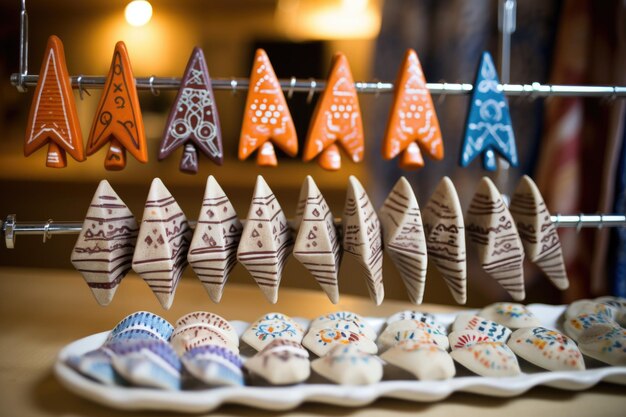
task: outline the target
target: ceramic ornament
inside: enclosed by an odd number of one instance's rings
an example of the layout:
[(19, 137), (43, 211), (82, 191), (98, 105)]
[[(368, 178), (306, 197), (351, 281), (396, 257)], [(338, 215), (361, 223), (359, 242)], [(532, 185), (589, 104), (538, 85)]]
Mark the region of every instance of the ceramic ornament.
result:
[(112, 354), (107, 348), (100, 348), (81, 355), (71, 356), (67, 359), (67, 364), (72, 368), (78, 372), (102, 384), (112, 386), (120, 386), (127, 385), (126, 381), (114, 370), (112, 363)]
[(158, 160), (166, 159), (175, 149), (184, 145), (179, 169), (183, 172), (195, 174), (198, 170), (198, 149), (216, 164), (221, 165), (223, 161), (222, 140), (218, 112), (213, 93), (211, 82), (203, 52), (200, 47), (194, 48), (181, 81), (181, 86), (172, 107), (166, 124), (163, 138), (159, 147)]
[(457, 332), (467, 330), (474, 330), (484, 334), (490, 337), (492, 341), (506, 343), (506, 342), (511, 334), (511, 330), (506, 327), (495, 322), (473, 314), (474, 313), (459, 313), (456, 318), (453, 324), (452, 331)]
[(145, 311), (138, 311), (123, 318), (111, 331), (107, 340), (110, 340), (117, 335), (123, 332), (132, 331), (145, 331), (153, 334), (155, 338), (167, 341), (171, 336), (175, 328), (165, 319), (153, 313)]
[(474, 246), (483, 270), (497, 281), (511, 296), (514, 300), (519, 301), (525, 298), (523, 271), (524, 250), (514, 221), (499, 192), (491, 180), (487, 177), (483, 177), (475, 193), (468, 210), (466, 220), (466, 228), (469, 240)]
[(495, 171), (497, 167), (496, 158), (496, 152), (514, 167), (518, 167), (518, 159), (516, 145), (507, 102), (503, 92), (498, 89), (499, 79), (491, 55), (485, 51), (482, 56), (474, 84), (469, 110), (466, 121), (464, 137), (460, 155), (460, 166), (467, 167), (479, 154), (483, 154), (483, 169), (490, 171)]
[(296, 226), (298, 230), (293, 251), (294, 257), (313, 275), (333, 304), (339, 302), (338, 279), (339, 266), (341, 259), (341, 247), (333, 216), (325, 200), (311, 176), (307, 176), (301, 188), (296, 218)]
[(409, 319), (396, 321), (386, 326), (384, 330), (377, 339), (378, 343), (381, 347), (381, 350), (385, 350), (393, 346), (403, 340), (418, 340), (424, 342), (430, 342), (435, 343), (443, 349), (449, 349), (449, 341), (446, 333), (440, 331), (438, 327), (432, 327), (427, 323), (417, 320), (412, 320)]
[(170, 339), (170, 343), (175, 352), (180, 356), (196, 347), (208, 345), (214, 345), (223, 346), (233, 351), (238, 352), (238, 341), (235, 343), (223, 332), (217, 328), (206, 324), (196, 323), (177, 327), (174, 331)]
[(424, 227), (428, 257), (435, 265), (437, 269), (443, 277), (451, 293), (458, 304), (465, 304), (467, 299), (466, 282), (466, 247), (463, 214), (457, 193), (451, 180), (447, 177), (443, 177), (421, 213)]
[(239, 354), (223, 346), (215, 345), (204, 345), (195, 347), (184, 353), (181, 357), (181, 361), (185, 369), (196, 379), (210, 386), (244, 386), (244, 380), (242, 370), (242, 361)]
[(459, 349), (473, 345), (479, 343), (493, 341), (495, 340), (486, 334), (476, 330), (460, 330), (451, 332), (448, 336), (450, 347), (452, 350)]
[(413, 340), (402, 340), (381, 355), (381, 359), (390, 364), (394, 365), (411, 373), (419, 380), (444, 380), (451, 379), (456, 373), (454, 362), (447, 351), (434, 343), (424, 343)]
[(234, 208), (226, 195), (213, 176), (208, 176), (202, 204), (187, 257), (189, 263), (207, 291), (212, 301), (216, 303), (220, 302), (225, 284), (232, 270), (236, 264), (236, 255), (243, 227)]
[(541, 323), (537, 317), (525, 306), (517, 303), (499, 302), (490, 305), (482, 309), (478, 314), (480, 316), (498, 323), (511, 329), (518, 329), (524, 327), (536, 327), (541, 325)]
[(268, 313), (257, 320), (245, 331), (241, 338), (242, 341), (246, 343), (257, 351), (261, 350), (275, 340), (282, 339), (294, 341), (298, 343), (302, 342), (304, 331), (301, 326), (290, 317), (280, 313)]
[(296, 131), (281, 87), (267, 55), (263, 49), (258, 49), (255, 55), (253, 67), (251, 73), (239, 144), (239, 159), (244, 160), (252, 153), (257, 150), (257, 164), (261, 166), (277, 166), (277, 160), (272, 143), (277, 146), (284, 152), (290, 156), (295, 157), (298, 151), (298, 143)]
[(282, 339), (278, 339), (273, 341), (254, 356), (246, 360), (244, 365), (246, 369), (252, 373), (261, 377), (273, 385), (284, 385), (301, 383), (307, 380), (310, 375), (310, 368), (309, 353), (298, 342)]
[(394, 99), (387, 125), (382, 151), (383, 158), (388, 160), (400, 155), (399, 162), (400, 167), (407, 170), (420, 168), (424, 166), (422, 150), (433, 159), (438, 160), (444, 159), (444, 148), (439, 123), (435, 110), (417, 54), (413, 49), (408, 49), (396, 80)]
[(450, 354), (454, 360), (472, 372), (480, 376), (491, 377), (497, 377), (516, 376), (521, 374), (519, 364), (515, 355), (505, 343), (491, 341), (479, 343), (469, 345), (465, 347), (452, 350)]
[(155, 178), (151, 185), (144, 211), (132, 264), (133, 270), (143, 278), (153, 291), (163, 308), (167, 309), (171, 307), (179, 280), (184, 269), (187, 265), (187, 252), (192, 235), (192, 231), (182, 210), (160, 179)]
[(566, 336), (555, 331), (540, 327), (527, 327), (516, 330), (511, 336), (508, 345), (515, 354), (533, 364), (542, 368), (553, 371), (563, 371), (584, 370), (585, 366), (582, 355), (577, 347), (575, 342)]
[(86, 151), (87, 155), (93, 155), (108, 142), (109, 146), (104, 165), (107, 170), (120, 170), (125, 167), (127, 149), (139, 162), (146, 163), (148, 159), (147, 147), (142, 116), (135, 83), (130, 62), (125, 44), (121, 41), (116, 44), (110, 69), (106, 79), (102, 94), (87, 143)]
[(363, 317), (355, 313), (348, 311), (340, 311), (322, 315), (311, 321), (309, 327), (309, 331), (321, 328), (330, 327), (341, 328), (347, 330), (352, 330), (354, 325), (358, 329), (357, 332), (361, 333), (366, 337), (372, 340), (376, 339), (377, 335), (376, 331), (365, 321)]
[(619, 327), (619, 325), (611, 318), (605, 315), (599, 314), (581, 314), (571, 319), (566, 319), (563, 324), (566, 334), (576, 341), (580, 341), (579, 340), (584, 331), (598, 325), (612, 327)]
[(176, 323), (176, 328), (181, 328), (186, 326), (201, 325), (205, 325), (214, 328), (223, 334), (228, 340), (232, 344), (237, 348), (239, 344), (238, 334), (232, 325), (224, 318), (216, 314), (204, 311), (195, 311), (187, 314), (179, 318)]
[(306, 140), (303, 158), (304, 162), (308, 162), (317, 157), (317, 162), (322, 168), (334, 171), (341, 167), (339, 144), (354, 163), (359, 162), (363, 159), (364, 151), (364, 139), (362, 118), (356, 91), (348, 60), (343, 53), (336, 53), (333, 58), (330, 71), (325, 88), (317, 102), (312, 118)]
[(568, 279), (558, 234), (538, 188), (531, 178), (525, 175), (521, 179), (512, 197), (509, 209), (515, 221), (527, 258), (538, 266), (558, 289), (564, 290), (569, 287)]
[(447, 332), (446, 327), (439, 323), (433, 314), (420, 312), (413, 310), (405, 310), (396, 313), (388, 317), (385, 324), (389, 325), (395, 322), (403, 320), (416, 320), (425, 323), (427, 326), (435, 328), (438, 332), (445, 335)]
[(64, 168), (67, 164), (66, 152), (78, 161), (84, 161), (83, 141), (69, 74), (66, 64), (63, 45), (60, 39), (54, 35), (49, 37), (32, 103), (26, 128), (26, 136), (24, 148), (24, 156), (29, 156), (47, 143), (48, 147), (46, 166), (56, 168)]
[(379, 351), (374, 342), (361, 333), (354, 332), (349, 330), (344, 330), (333, 327), (326, 328), (320, 328), (309, 330), (303, 339), (302, 344), (313, 353), (320, 357), (324, 356), (333, 348), (337, 346), (350, 344), (356, 346), (360, 350), (366, 353), (375, 354)]
[(375, 211), (364, 189), (356, 177), (350, 175), (343, 215), (343, 248), (346, 254), (354, 257), (364, 270), (370, 297), (378, 306), (382, 303), (384, 296), (382, 265), (383, 257), (382, 249), (381, 226)]
[(150, 340), (162, 340), (167, 341), (167, 339), (162, 338), (157, 334), (148, 330), (142, 329), (128, 329), (120, 332), (116, 334), (110, 334), (107, 339), (106, 343), (112, 343), (129, 340), (147, 339)]
[(341, 385), (369, 385), (381, 381), (383, 374), (383, 369), (382, 362), (377, 356), (366, 353), (362, 351), (354, 344), (335, 346), (326, 356), (316, 359), (311, 362), (311, 367), (316, 373), (331, 381)]
[(291, 252), (293, 245), (292, 233), (280, 204), (262, 176), (258, 176), (247, 218), (237, 252), (237, 260), (249, 271), (269, 302), (275, 304), (278, 299), (278, 290), (284, 265), (288, 256)]
[(104, 306), (110, 303), (121, 281), (130, 269), (138, 231), (138, 225), (132, 213), (106, 180), (102, 180), (99, 185), (92, 199), (79, 235), (72, 252), (71, 259), (72, 264), (83, 276), (99, 304)]
[(427, 249), (419, 207), (411, 186), (405, 177), (401, 177), (391, 191), (379, 212), (380, 222), (382, 226), (384, 247), (398, 270), (407, 290), (410, 301), (414, 304), (421, 304), (423, 297), (427, 267)]
[(587, 329), (583, 331), (578, 340), (578, 346), (581, 352), (587, 356), (591, 357), (605, 363), (616, 366), (626, 366), (626, 331), (623, 327), (602, 324)]

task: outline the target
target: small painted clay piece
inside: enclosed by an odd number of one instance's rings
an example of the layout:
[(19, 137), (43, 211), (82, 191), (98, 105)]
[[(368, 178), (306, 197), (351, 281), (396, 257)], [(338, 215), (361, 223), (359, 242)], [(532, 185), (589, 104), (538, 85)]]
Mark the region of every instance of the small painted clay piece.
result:
[(318, 317), (309, 323), (309, 331), (320, 328), (331, 327), (350, 329), (351, 325), (354, 325), (358, 327), (360, 332), (368, 338), (372, 340), (376, 339), (377, 335), (376, 331), (367, 323), (363, 317), (355, 313), (347, 311), (338, 311), (340, 312), (329, 313)]
[(430, 327), (434, 328), (441, 334), (446, 335), (447, 333), (446, 327), (439, 323), (434, 315), (413, 310), (405, 310), (396, 313), (388, 317), (385, 324), (389, 325), (395, 322), (403, 320), (416, 320), (424, 323)]
[(293, 256), (313, 275), (334, 305), (339, 301), (338, 283), (337, 279), (341, 256), (341, 246), (336, 226), (334, 224), (334, 218), (325, 200), (311, 176), (307, 176), (300, 190), (300, 196), (295, 221), (298, 231), (293, 250)]
[(565, 311), (564, 315), (565, 319), (573, 319), (579, 315), (586, 314), (601, 315), (611, 319), (614, 319), (617, 313), (614, 307), (593, 300), (583, 299), (572, 302)]
[(346, 254), (354, 257), (363, 268), (368, 286), (370, 298), (378, 305), (382, 303), (384, 296), (382, 265), (383, 259), (381, 229), (377, 215), (364, 189), (356, 177), (350, 175), (343, 215), (343, 248)]
[(379, 213), (383, 234), (384, 247), (398, 270), (407, 290), (410, 301), (414, 304), (421, 304), (423, 297), (427, 267), (427, 251), (426, 244), (420, 211), (416, 198), (411, 186), (405, 177), (401, 177), (397, 182), (385, 201)]
[(449, 353), (438, 345), (434, 343), (425, 343), (414, 340), (403, 340), (398, 343), (385, 352), (380, 356), (382, 360), (405, 370), (413, 374), (418, 380), (445, 380), (450, 379), (454, 376), (456, 372), (453, 360)]
[(491, 55), (485, 51), (482, 56), (476, 76), (465, 127), (465, 132), (460, 154), (460, 166), (467, 167), (479, 154), (483, 154), (483, 169), (494, 172), (497, 168), (495, 151), (504, 158), (514, 167), (518, 166), (518, 158), (514, 135), (509, 112), (508, 104), (503, 92), (498, 89), (499, 79)]
[(278, 290), (284, 265), (288, 256), (292, 250), (293, 244), (292, 233), (284, 213), (274, 194), (265, 181), (262, 176), (258, 176), (252, 200), (237, 251), (237, 260), (249, 271), (269, 302), (275, 304), (278, 299)]
[(394, 99), (391, 109), (383, 142), (382, 154), (384, 159), (389, 160), (400, 154), (399, 163), (400, 167), (409, 170), (424, 167), (423, 151), (433, 159), (438, 160), (443, 159), (444, 153), (443, 142), (438, 120), (432, 100), (430, 92), (426, 86), (426, 81), (416, 52), (412, 49), (408, 49), (396, 80)]
[(181, 360), (184, 367), (193, 377), (206, 384), (212, 386), (240, 386), (244, 385), (244, 380), (242, 370), (242, 361), (239, 354), (223, 346), (215, 345), (202, 345), (191, 349), (182, 355)]
[(202, 205), (187, 257), (189, 263), (207, 291), (212, 301), (216, 303), (220, 302), (226, 282), (236, 263), (236, 255), (243, 227), (234, 208), (226, 195), (213, 176), (208, 176), (206, 185)]
[(73, 249), (71, 257), (72, 264), (83, 276), (99, 304), (104, 306), (110, 303), (121, 281), (130, 269), (137, 236), (139, 228), (133, 214), (115, 192), (106, 180), (102, 180), (97, 188), (85, 217), (81, 231)]
[(198, 346), (213, 345), (223, 346), (228, 348), (233, 351), (238, 352), (238, 343), (233, 342), (227, 335), (218, 328), (205, 324), (195, 323), (188, 325), (182, 326), (175, 329), (170, 339), (170, 344), (177, 354), (181, 356), (186, 352)]
[(564, 290), (569, 287), (568, 279), (558, 234), (538, 188), (531, 178), (525, 175), (521, 179), (512, 197), (509, 209), (515, 221), (527, 258), (538, 266), (558, 289)]
[(457, 193), (451, 180), (447, 177), (443, 177), (421, 213), (424, 227), (428, 257), (435, 265), (437, 269), (444, 279), (457, 304), (466, 304), (466, 247), (463, 214)]
[[(430, 339), (440, 347), (447, 350), (449, 345), (447, 334), (440, 331), (438, 327), (432, 327), (427, 323), (417, 320), (412, 320), (409, 319), (396, 321), (388, 325), (380, 335), (377, 341), (383, 351), (403, 340), (416, 340), (427, 341)], [(430, 337), (423, 336), (423, 333), (427, 333)]]
[(515, 354), (533, 364), (542, 368), (553, 371), (584, 370), (585, 366), (582, 355), (577, 347), (575, 342), (566, 336), (552, 330), (547, 329), (543, 327), (528, 327), (519, 329), (512, 333), (508, 345)]
[(496, 322), (511, 329), (518, 329), (524, 327), (536, 327), (541, 325), (540, 320), (525, 306), (518, 303), (501, 302), (497, 303), (494, 303), (482, 309), (478, 314), (479, 316)]
[(223, 161), (222, 140), (218, 112), (213, 93), (211, 82), (203, 52), (201, 48), (195, 47), (192, 53), (181, 81), (181, 86), (172, 107), (166, 124), (163, 138), (160, 145), (158, 159), (162, 160), (166, 158), (177, 148), (184, 145), (184, 149), (179, 168), (182, 172), (194, 174), (198, 172), (198, 149), (216, 164), (221, 165)]
[(257, 319), (245, 332), (240, 339), (257, 351), (261, 350), (275, 340), (280, 339), (284, 339), (294, 341), (299, 343), (303, 341), (304, 331), (301, 326), (290, 317), (280, 313), (269, 313)]
[(342, 147), (353, 162), (359, 162), (363, 159), (364, 151), (364, 139), (362, 118), (357, 95), (349, 64), (345, 55), (339, 52), (334, 55), (325, 88), (318, 100), (314, 111), (307, 136), (303, 157), (305, 163), (310, 161), (319, 155), (317, 162), (323, 168), (329, 170), (338, 170), (341, 166), (341, 157), (338, 144)]
[(148, 339), (168, 340), (163, 338), (159, 335), (149, 330), (138, 328), (136, 329), (131, 329), (125, 330), (115, 334), (110, 334), (107, 339), (106, 343), (113, 343), (127, 340)]
[(120, 170), (125, 167), (127, 150), (139, 161), (146, 164), (148, 157), (143, 121), (135, 83), (130, 62), (125, 44), (121, 41), (116, 44), (111, 65), (92, 126), (86, 149), (87, 155), (92, 155), (110, 141), (109, 149), (105, 159), (105, 168), (109, 170)]
[(618, 328), (621, 327), (613, 319), (605, 315), (597, 314), (580, 314), (574, 318), (564, 320), (563, 326), (566, 334), (576, 341), (578, 341), (584, 331), (598, 325), (605, 325)]
[(583, 354), (608, 364), (616, 366), (626, 366), (626, 330), (622, 327), (605, 324), (600, 325), (596, 325), (583, 331), (578, 340), (578, 347)]
[(123, 318), (111, 331), (108, 337), (109, 340), (120, 333), (135, 330), (142, 330), (152, 333), (155, 337), (165, 341), (169, 340), (174, 330), (174, 328), (168, 321), (153, 313), (145, 311), (138, 311)]
[(489, 336), (494, 341), (505, 343), (511, 334), (511, 330), (506, 327), (495, 322), (473, 314), (474, 313), (459, 313), (457, 316), (453, 324), (452, 330), (455, 332), (466, 330), (474, 330)]
[(626, 326), (626, 298), (620, 297), (608, 296), (604, 296), (595, 299), (595, 301), (601, 304), (614, 309), (615, 311), (614, 320), (622, 327)]
[(295, 127), (282, 90), (278, 80), (267, 55), (263, 49), (258, 49), (255, 55), (244, 113), (239, 145), (239, 159), (244, 160), (252, 153), (258, 149), (257, 156), (257, 164), (261, 166), (277, 166), (277, 161), (272, 142), (289, 156), (296, 157), (298, 150), (298, 142)]
[(167, 309), (171, 307), (179, 280), (184, 269), (187, 265), (187, 252), (192, 235), (192, 231), (184, 214), (178, 204), (159, 178), (155, 178), (151, 185), (144, 211), (132, 264), (133, 270), (141, 276), (148, 284), (158, 299), (163, 308)]
[(26, 128), (26, 136), (23, 155), (28, 156), (44, 145), (48, 144), (46, 166), (56, 168), (64, 168), (67, 164), (66, 153), (70, 154), (73, 158), (80, 162), (85, 160), (82, 136), (69, 74), (66, 65), (63, 45), (60, 39), (54, 35), (49, 37), (32, 103)]
[(67, 364), (74, 369), (84, 375), (100, 383), (107, 385), (124, 385), (126, 384), (122, 377), (115, 371), (112, 365), (112, 361), (111, 352), (105, 348), (100, 348), (81, 355), (75, 356), (70, 356), (67, 360)]
[(470, 243), (474, 246), (483, 270), (497, 281), (511, 296), (514, 300), (519, 301), (525, 298), (523, 271), (524, 250), (514, 221), (499, 192), (491, 180), (487, 177), (483, 177), (475, 193), (468, 210), (466, 220), (466, 229)]
[(376, 354), (378, 349), (374, 342), (361, 333), (354, 332), (349, 330), (343, 330), (331, 327), (309, 330), (303, 339), (302, 344), (313, 353), (320, 357), (324, 356), (334, 347), (340, 345), (345, 345), (350, 344), (355, 346), (365, 353)]
[(479, 343), (491, 341), (495, 340), (486, 334), (476, 330), (460, 330), (451, 332), (448, 336), (450, 347), (453, 350), (462, 348), (470, 346)]
[(204, 311), (195, 311), (187, 314), (179, 318), (176, 323), (176, 329), (186, 326), (192, 326), (198, 324), (212, 327), (224, 334), (231, 343), (238, 347), (239, 343), (238, 334), (232, 325), (224, 318), (216, 314)]
[(314, 371), (325, 378), (340, 385), (369, 385), (381, 381), (383, 374), (383, 369), (382, 362), (377, 356), (366, 353), (362, 351), (355, 345), (349, 344), (334, 347), (326, 356), (316, 359), (311, 362), (311, 366)]
[(475, 374), (488, 377), (497, 377), (516, 376), (521, 374), (519, 364), (515, 355), (505, 343), (491, 341), (473, 344), (465, 347), (452, 350), (450, 354), (454, 360)]
[(251, 358), (247, 359), (244, 365), (246, 369), (252, 373), (261, 377), (273, 385), (285, 385), (301, 383), (307, 380), (310, 375), (310, 364), (308, 351), (301, 346), (298, 342), (282, 339), (276, 339)]

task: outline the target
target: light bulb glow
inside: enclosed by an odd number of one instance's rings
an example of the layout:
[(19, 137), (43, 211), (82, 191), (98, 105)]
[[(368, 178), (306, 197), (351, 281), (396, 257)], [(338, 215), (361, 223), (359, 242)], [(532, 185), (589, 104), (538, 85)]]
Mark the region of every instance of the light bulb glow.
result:
[(147, 24), (151, 20), (152, 14), (152, 6), (148, 1), (144, 0), (133, 0), (126, 6), (125, 11), (125, 19), (130, 25), (138, 27)]

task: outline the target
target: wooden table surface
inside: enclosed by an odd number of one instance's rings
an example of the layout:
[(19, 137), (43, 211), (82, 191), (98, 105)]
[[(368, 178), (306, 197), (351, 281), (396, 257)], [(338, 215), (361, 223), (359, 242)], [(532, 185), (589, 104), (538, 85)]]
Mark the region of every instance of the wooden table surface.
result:
[[(365, 298), (342, 296), (340, 305), (332, 305), (321, 291), (286, 289), (280, 290), (279, 303), (273, 306), (266, 302), (255, 286), (228, 285), (221, 304), (213, 304), (198, 281), (186, 279), (181, 282), (172, 309), (164, 312), (147, 286), (133, 273), (123, 281), (110, 307), (99, 307), (78, 273), (66, 271), (0, 268), (0, 415), (23, 416), (76, 416), (159, 415), (159, 413), (121, 413), (81, 398), (65, 390), (55, 379), (52, 369), (58, 351), (69, 342), (97, 332), (111, 329), (123, 316), (138, 310), (152, 311), (171, 321), (188, 312), (198, 310), (212, 311), (227, 318), (250, 321), (269, 311), (279, 311), (293, 316), (314, 317), (326, 312), (346, 309), (368, 316), (385, 316), (412, 306), (406, 302), (386, 301), (378, 308)], [(378, 400), (366, 408), (356, 409), (309, 403), (289, 412), (279, 413), (229, 405), (220, 408), (210, 415), (343, 415), (366, 416), (394, 415), (453, 416), (509, 417), (533, 414), (568, 416), (621, 416), (626, 411), (626, 387), (603, 383), (587, 391), (571, 392), (538, 386), (518, 398), (494, 398), (458, 392), (438, 403), (417, 403), (388, 399)], [(452, 307), (424, 305), (419, 309), (433, 312), (450, 311)]]

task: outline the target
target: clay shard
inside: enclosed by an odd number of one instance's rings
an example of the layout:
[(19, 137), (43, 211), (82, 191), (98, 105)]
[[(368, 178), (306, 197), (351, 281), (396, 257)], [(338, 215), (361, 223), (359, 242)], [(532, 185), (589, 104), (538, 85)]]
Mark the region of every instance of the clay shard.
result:
[(279, 385), (296, 384), (306, 381), (310, 375), (310, 370), (309, 353), (304, 349), (300, 343), (289, 340), (281, 339), (276, 339), (252, 357), (247, 360), (244, 365), (250, 372), (261, 377), (273, 385)]
[(187, 252), (192, 233), (185, 216), (178, 204), (159, 178), (155, 178), (151, 185), (144, 211), (132, 264), (133, 270), (143, 278), (153, 291), (163, 308), (167, 309), (171, 307), (179, 280), (184, 269), (187, 265)]
[(104, 306), (110, 303), (121, 281), (131, 268), (132, 259), (138, 232), (138, 225), (132, 213), (106, 180), (102, 180), (97, 188), (85, 217), (81, 231), (73, 249), (71, 259), (72, 264), (83, 276), (99, 304)]
[(244, 385), (244, 380), (242, 370), (242, 361), (239, 354), (225, 347), (216, 345), (203, 345), (191, 349), (183, 354), (181, 358), (182, 364), (193, 377), (208, 385), (215, 386), (240, 386)]
[(411, 186), (405, 177), (401, 177), (391, 191), (379, 212), (382, 228), (384, 245), (387, 252), (398, 270), (407, 290), (410, 301), (414, 304), (421, 304), (423, 298), (427, 267), (427, 251), (423, 225), (419, 207)]
[(189, 263), (207, 291), (212, 301), (216, 303), (220, 302), (226, 282), (237, 261), (236, 255), (243, 227), (234, 208), (226, 195), (213, 176), (209, 176), (206, 185), (202, 205), (187, 257)]
[(553, 330), (547, 329), (543, 327), (526, 327), (515, 331), (511, 336), (508, 345), (515, 354), (524, 359), (542, 368), (554, 371), (561, 371), (584, 370), (585, 366), (582, 355), (573, 340)]
[(457, 193), (451, 180), (447, 177), (443, 177), (436, 188), (422, 212), (422, 217), (425, 233), (428, 257), (435, 265), (437, 269), (443, 277), (451, 293), (458, 304), (465, 304), (467, 299), (466, 280), (467, 271), (466, 266), (466, 247), (463, 214)]
[(237, 259), (251, 274), (269, 302), (275, 304), (278, 299), (278, 290), (284, 265), (293, 245), (292, 233), (281, 207), (272, 191), (262, 177), (258, 175), (253, 197), (237, 251)]
[(525, 298), (523, 271), (524, 250), (513, 219), (499, 192), (491, 180), (487, 177), (483, 177), (470, 204), (467, 214), (467, 231), (470, 241), (474, 246), (483, 270), (497, 281), (511, 296), (514, 300), (519, 301)]
[(558, 289), (564, 290), (569, 287), (569, 283), (558, 234), (538, 188), (531, 178), (524, 175), (521, 179), (513, 195), (509, 209), (515, 221), (527, 258), (538, 266)]
[(313, 275), (333, 304), (339, 302), (338, 279), (338, 274), (341, 257), (341, 247), (333, 216), (324, 198), (311, 176), (307, 176), (301, 188), (296, 218), (296, 226), (298, 230), (292, 255)]
[(28, 156), (47, 143), (48, 149), (46, 167), (61, 168), (67, 166), (66, 153), (69, 153), (77, 161), (84, 161), (83, 141), (69, 74), (66, 64), (63, 45), (59, 38), (53, 35), (48, 38), (46, 50), (42, 63), (37, 84), (34, 95), (26, 128), (26, 136), (23, 155)]
[(350, 175), (343, 215), (343, 248), (346, 254), (353, 256), (362, 267), (367, 281), (370, 296), (377, 306), (382, 303), (384, 296), (382, 265), (382, 243), (380, 222), (366, 192), (356, 177)]

